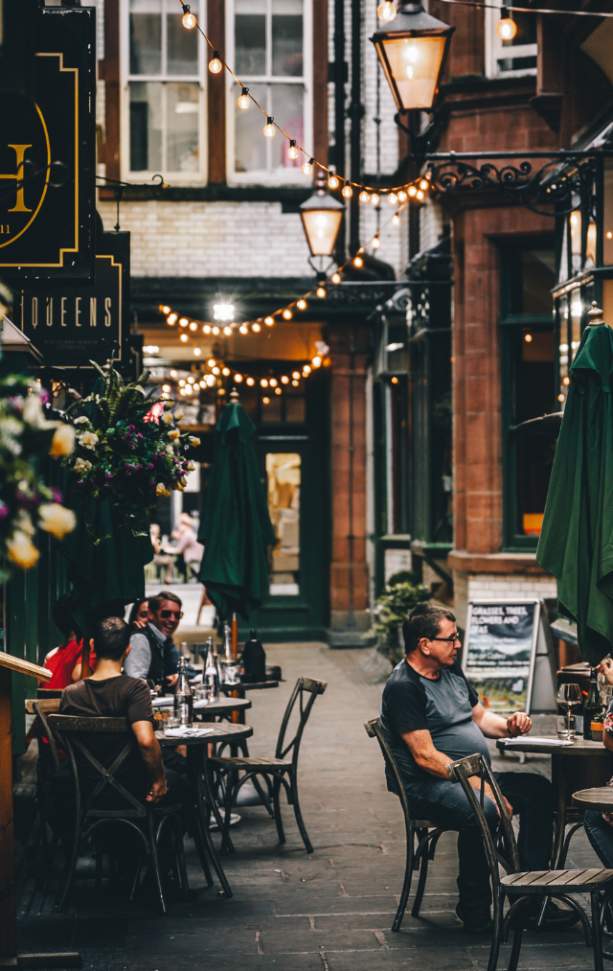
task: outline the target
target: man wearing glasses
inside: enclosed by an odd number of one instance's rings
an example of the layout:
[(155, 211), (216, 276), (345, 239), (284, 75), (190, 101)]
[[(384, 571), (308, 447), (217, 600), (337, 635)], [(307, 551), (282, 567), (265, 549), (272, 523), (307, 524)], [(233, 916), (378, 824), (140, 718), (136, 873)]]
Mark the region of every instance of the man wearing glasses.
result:
[[(479, 827), (463, 789), (450, 779), (450, 765), (455, 760), (477, 753), (490, 760), (487, 740), (528, 734), (533, 723), (527, 714), (518, 711), (506, 718), (482, 706), (474, 689), (467, 681), (457, 661), (461, 646), (455, 617), (450, 611), (420, 604), (402, 625), (406, 656), (393, 670), (383, 692), (381, 721), (402, 774), (412, 814), (443, 828), (458, 831), (459, 874), (458, 878), (459, 900), (456, 912), (467, 931), (480, 932), (489, 930), (491, 897), (488, 868)], [(496, 775), (509, 811), (519, 814), (519, 848), (521, 867), (525, 870), (548, 870), (552, 835), (553, 804), (550, 784), (544, 777), (531, 773), (507, 772)], [(549, 924), (573, 923), (573, 917), (549, 902), (545, 920)], [(486, 799), (486, 813), (493, 829), (497, 824), (497, 810), (493, 800)], [(535, 903), (525, 919), (531, 924), (541, 904), (535, 897)], [(388, 773), (388, 789), (395, 791), (394, 779)], [(480, 785), (480, 779), (474, 778), (475, 787)]]
[(126, 659), (123, 672), (131, 677), (142, 678), (162, 687), (172, 686), (177, 679), (179, 653), (173, 642), (172, 636), (177, 629), (182, 616), (182, 601), (174, 593), (163, 591), (156, 596), (149, 598), (149, 610), (151, 618), (146, 627), (132, 635), (130, 641), (131, 650)]

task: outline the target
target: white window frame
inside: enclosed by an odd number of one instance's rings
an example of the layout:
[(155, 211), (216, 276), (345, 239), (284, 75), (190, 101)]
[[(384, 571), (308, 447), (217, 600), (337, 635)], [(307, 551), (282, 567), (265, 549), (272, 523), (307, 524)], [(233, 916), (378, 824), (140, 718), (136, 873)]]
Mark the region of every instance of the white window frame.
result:
[[(528, 68), (504, 70), (500, 68), (499, 61), (503, 56), (508, 55), (514, 58), (531, 57), (538, 58), (538, 47), (536, 43), (531, 44), (504, 46), (497, 34), (496, 27), (500, 16), (498, 10), (488, 7), (484, 11), (485, 23), (485, 62), (486, 76), (490, 78), (533, 76), (537, 74), (537, 64), (532, 68)], [(502, 6), (501, 0), (491, 0), (492, 3)]]
[[(279, 168), (274, 171), (254, 170), (244, 173), (235, 171), (235, 124), (236, 100), (240, 92), (232, 78), (228, 74), (226, 86), (226, 167), (228, 184), (240, 185), (308, 185), (312, 179), (302, 172), (301, 164), (294, 167)], [(257, 75), (241, 78), (248, 87), (252, 85), (277, 83), (282, 84), (298, 84), (304, 86), (304, 126), (303, 147), (310, 153), (313, 142), (313, 21), (311, 0), (302, 0), (303, 14), (303, 74), (301, 78), (266, 75)], [(235, 26), (235, 0), (226, 0), (226, 43), (228, 63), (234, 68), (236, 64)], [(269, 15), (267, 33), (267, 49), (272, 50), (271, 19)], [(267, 0), (269, 14), (272, 0)], [(258, 111), (252, 104), (248, 111)], [(274, 140), (283, 137), (277, 132)], [(262, 117), (262, 127), (266, 123)]]
[[(203, 38), (198, 33), (198, 62), (197, 75), (178, 75), (165, 73), (167, 50), (166, 40), (167, 34), (166, 12), (177, 10), (177, 18), (181, 16), (180, 5), (173, 0), (167, 0), (163, 3), (161, 40), (162, 48), (162, 71), (158, 74), (131, 75), (129, 70), (130, 60), (130, 35), (129, 28), (130, 0), (120, 0), (121, 19), (120, 24), (120, 145), (121, 175), (123, 179), (143, 182), (147, 182), (156, 174), (156, 170), (130, 170), (130, 107), (129, 88), (130, 82), (170, 82), (198, 84), (200, 89), (198, 107), (199, 135), (199, 167), (197, 171), (191, 172), (165, 170), (161, 173), (170, 185), (206, 185), (208, 173), (208, 152), (206, 99), (207, 93), (206, 83), (207, 73)], [(192, 0), (191, 9), (198, 15), (200, 23), (205, 26), (206, 0)], [(166, 127), (164, 117), (164, 132)]]

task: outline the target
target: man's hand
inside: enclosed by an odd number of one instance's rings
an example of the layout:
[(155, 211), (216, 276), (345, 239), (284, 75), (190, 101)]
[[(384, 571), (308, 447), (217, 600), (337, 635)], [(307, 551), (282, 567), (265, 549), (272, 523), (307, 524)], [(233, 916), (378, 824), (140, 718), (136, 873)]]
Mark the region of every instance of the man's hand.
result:
[(168, 788), (165, 777), (162, 779), (154, 782), (146, 796), (146, 801), (150, 803), (158, 803), (168, 792)]
[(166, 679), (167, 685), (171, 687), (175, 686), (178, 680), (178, 673), (177, 673), (170, 675), (166, 676), (165, 681)]
[(515, 737), (529, 733), (532, 727), (532, 720), (525, 712), (516, 712), (507, 719), (507, 730), (509, 738)]
[(148, 625), (148, 620), (144, 618), (136, 618), (133, 622), (133, 626), (138, 630), (144, 630)]

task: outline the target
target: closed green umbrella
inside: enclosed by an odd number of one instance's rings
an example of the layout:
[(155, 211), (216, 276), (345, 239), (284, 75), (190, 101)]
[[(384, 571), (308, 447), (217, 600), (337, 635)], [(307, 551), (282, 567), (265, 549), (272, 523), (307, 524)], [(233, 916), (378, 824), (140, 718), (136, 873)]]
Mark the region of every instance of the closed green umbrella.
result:
[(270, 520), (255, 447), (255, 428), (238, 401), (232, 401), (223, 408), (216, 431), (215, 457), (204, 499), (199, 538), (205, 547), (199, 576), (222, 619), (229, 619), (234, 611), (246, 618), (261, 604), (268, 593), (269, 585), (268, 547), (276, 541)]
[(542, 567), (557, 578), (559, 602), (577, 623), (580, 652), (585, 659), (595, 664), (613, 648), (613, 331), (601, 321), (601, 313), (594, 308), (589, 314), (593, 322), (587, 327), (571, 369), (571, 382), (560, 430), (546, 504), (542, 531), (537, 552), (537, 560)]

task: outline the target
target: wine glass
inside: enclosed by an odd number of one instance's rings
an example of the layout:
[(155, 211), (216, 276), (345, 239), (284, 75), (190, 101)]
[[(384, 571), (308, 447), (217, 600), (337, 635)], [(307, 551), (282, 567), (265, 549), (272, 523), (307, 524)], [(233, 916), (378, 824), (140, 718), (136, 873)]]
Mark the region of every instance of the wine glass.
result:
[(564, 683), (559, 687), (557, 701), (561, 708), (566, 711), (566, 726), (565, 737), (570, 740), (575, 739), (575, 729), (574, 720), (572, 716), (573, 709), (581, 705), (582, 697), (581, 689), (579, 683)]

